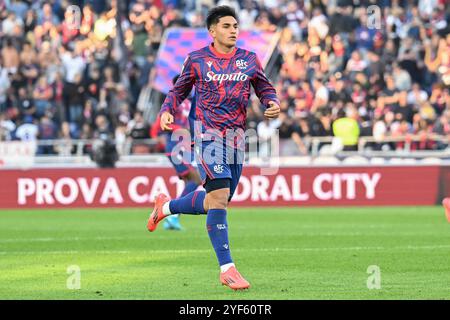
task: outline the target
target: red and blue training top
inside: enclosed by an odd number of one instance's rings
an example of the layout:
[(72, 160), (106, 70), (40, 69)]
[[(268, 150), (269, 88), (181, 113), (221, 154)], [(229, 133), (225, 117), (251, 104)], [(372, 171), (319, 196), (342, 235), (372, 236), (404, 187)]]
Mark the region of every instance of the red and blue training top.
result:
[(255, 53), (237, 47), (229, 54), (219, 53), (212, 44), (189, 54), (184, 63), (182, 72), (175, 85), (169, 92), (162, 106), (160, 114), (167, 111), (175, 115), (181, 104), (191, 91), (192, 87), (195, 86), (194, 104), (190, 114), (191, 120), (201, 121), (202, 132), (211, 129), (216, 129), (224, 136), (227, 129), (240, 129), (245, 130), (247, 109), (250, 96), (250, 85), (252, 85), (261, 103), (267, 107), (269, 102), (273, 101), (279, 104), (276, 91), (267, 78), (259, 60)]

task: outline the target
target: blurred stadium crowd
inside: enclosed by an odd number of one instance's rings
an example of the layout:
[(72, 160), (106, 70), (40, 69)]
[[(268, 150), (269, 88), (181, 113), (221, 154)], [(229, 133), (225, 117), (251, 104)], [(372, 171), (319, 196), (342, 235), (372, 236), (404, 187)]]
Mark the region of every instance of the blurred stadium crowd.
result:
[[(292, 141), (296, 153), (307, 154), (309, 146), (303, 142), (305, 137), (341, 136), (346, 150), (355, 150), (359, 136), (373, 136), (378, 142), (372, 147), (382, 150), (401, 148), (404, 142), (383, 143), (384, 137), (418, 135), (424, 138), (412, 144), (412, 149), (442, 149), (448, 146), (430, 138), (433, 134), (450, 135), (450, 7), (447, 0), (236, 0), (151, 0), (119, 1), (125, 4), (123, 17), (116, 20), (117, 0), (74, 1), (60, 0), (40, 1), (0, 0), (0, 140), (62, 139), (67, 142), (73, 139), (88, 139), (106, 135), (116, 140), (119, 145), (128, 139), (150, 139), (150, 127), (137, 107), (140, 90), (151, 82), (155, 57), (165, 29), (174, 26), (203, 27), (207, 10), (217, 4), (232, 5), (239, 13), (241, 30), (260, 29), (280, 32), (279, 51), (282, 57), (282, 64), (275, 84), (280, 97), (282, 112), (280, 119), (270, 122), (263, 119), (258, 99), (253, 98), (248, 111), (248, 126), (257, 130), (260, 136), (269, 138), (273, 131), (279, 128), (281, 138)], [(39, 154), (69, 154), (74, 151), (69, 142), (58, 146), (40, 147)], [(72, 4), (79, 6), (83, 12), (80, 29), (71, 28), (72, 13), (65, 9)], [(115, 25), (119, 22), (123, 29), (123, 45), (118, 44)]]

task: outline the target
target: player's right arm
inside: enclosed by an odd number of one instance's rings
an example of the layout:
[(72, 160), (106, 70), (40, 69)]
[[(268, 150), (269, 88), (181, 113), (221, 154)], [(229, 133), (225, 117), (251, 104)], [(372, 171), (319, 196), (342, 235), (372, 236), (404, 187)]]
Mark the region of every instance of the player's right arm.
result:
[(192, 61), (189, 55), (184, 62), (181, 74), (174, 86), (169, 92), (161, 108), (160, 115), (161, 120), (160, 125), (163, 130), (170, 130), (172, 129), (170, 125), (175, 121), (173, 115), (177, 109), (190, 93), (195, 82), (195, 73)]

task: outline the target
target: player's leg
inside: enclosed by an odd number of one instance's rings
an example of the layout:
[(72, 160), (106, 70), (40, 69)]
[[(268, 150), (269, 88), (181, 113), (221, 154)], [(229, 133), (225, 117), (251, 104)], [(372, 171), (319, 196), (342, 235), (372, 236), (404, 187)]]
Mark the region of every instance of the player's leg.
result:
[(156, 228), (158, 223), (165, 218), (173, 214), (188, 214), (195, 215), (206, 214), (204, 206), (204, 202), (206, 194), (204, 190), (194, 191), (184, 196), (177, 199), (171, 200), (165, 195), (161, 194), (157, 196), (154, 209), (148, 221), (147, 227), (150, 232), (154, 231)]
[(230, 185), (230, 194), (229, 201), (231, 201), (234, 194), (237, 188), (242, 172), (243, 167), (242, 163), (238, 163), (240, 162), (233, 164), (230, 165), (231, 178)]
[(182, 194), (179, 198), (172, 200), (166, 204), (163, 209), (166, 215), (183, 214), (188, 214), (195, 215), (206, 214), (206, 210), (204, 208), (204, 202), (206, 194), (205, 190), (197, 190), (197, 183), (203, 181), (202, 176), (205, 176), (205, 172), (201, 166), (198, 168), (199, 173), (195, 172), (193, 175), (194, 183), (190, 186), (196, 185), (195, 189), (188, 193), (187, 191)]
[(207, 212), (206, 224), (209, 236), (217, 257), (219, 265), (222, 271), (226, 271), (225, 269), (229, 267), (233, 262), (230, 251), (228, 239), (227, 207), (230, 190), (230, 178), (220, 178), (222, 179), (207, 180), (205, 186), (206, 192), (205, 205)]
[[(201, 183), (201, 179), (199, 174), (196, 168), (192, 167), (186, 174), (180, 176), (185, 183), (185, 187), (180, 197), (181, 198), (195, 191)], [(179, 214), (171, 214), (165, 219), (164, 224), (164, 229), (169, 230), (181, 230), (182, 228), (180, 222)]]
[[(233, 264), (231, 268), (227, 271), (221, 273), (220, 280), (224, 285), (227, 285), (234, 289), (229, 283), (235, 281), (235, 278), (239, 280), (235, 282), (239, 282), (241, 287), (238, 289), (245, 288), (249, 288), (250, 284), (245, 280), (237, 270)], [(231, 174), (230, 187), (230, 194), (229, 192), (228, 202), (230, 202), (233, 196), (238, 184), (242, 171), (242, 162), (239, 162), (235, 157), (235, 163), (229, 165)]]
[(235, 290), (249, 288), (250, 284), (243, 278), (237, 270), (233, 262), (231, 255), (228, 237), (227, 208), (230, 197), (231, 178), (222, 178), (221, 179), (207, 180), (205, 187), (207, 194), (205, 200), (205, 208), (207, 208), (207, 218), (206, 222), (209, 237), (216, 254), (220, 268), (220, 280), (223, 285), (226, 285)]
[(155, 202), (155, 206), (153, 211), (148, 221), (147, 227), (150, 232), (154, 231), (158, 223), (165, 218), (173, 214), (188, 214), (195, 215), (206, 214), (204, 207), (204, 202), (206, 194), (204, 190), (192, 192), (183, 197), (174, 200), (170, 200), (166, 195), (162, 194), (158, 195)]
[[(205, 191), (195, 191), (187, 192), (192, 189), (195, 190), (198, 187), (193, 185), (205, 179), (206, 173), (200, 165), (199, 170), (200, 178), (194, 173), (189, 176), (193, 182), (186, 185), (184, 193), (188, 193), (176, 199), (170, 200), (167, 195), (160, 194), (156, 197), (154, 210), (151, 214), (147, 224), (147, 229), (151, 232), (155, 230), (160, 221), (171, 215), (180, 214), (191, 214), (193, 215), (206, 214), (203, 203), (206, 195)], [(166, 153), (173, 165), (179, 176), (182, 177), (190, 172), (197, 171), (194, 167), (185, 161), (180, 163), (179, 159), (175, 162), (177, 155), (172, 155), (172, 142), (166, 144)], [(188, 159), (190, 159), (192, 155), (188, 154)]]

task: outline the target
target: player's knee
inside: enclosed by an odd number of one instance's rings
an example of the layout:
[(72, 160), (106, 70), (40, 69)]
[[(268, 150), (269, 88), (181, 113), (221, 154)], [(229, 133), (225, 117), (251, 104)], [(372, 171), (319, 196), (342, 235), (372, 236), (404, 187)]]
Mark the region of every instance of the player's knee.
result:
[(226, 209), (228, 204), (228, 200), (230, 192), (229, 189), (220, 189), (207, 193), (205, 200), (206, 208), (205, 207), (206, 210), (213, 209)]
[(226, 209), (228, 203), (230, 192), (230, 178), (221, 178), (219, 179), (215, 179), (213, 180), (207, 179), (205, 186), (206, 192), (207, 193), (205, 201), (205, 210), (214, 209)]

